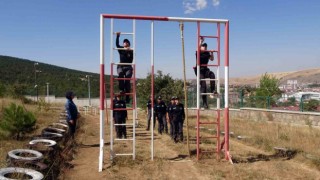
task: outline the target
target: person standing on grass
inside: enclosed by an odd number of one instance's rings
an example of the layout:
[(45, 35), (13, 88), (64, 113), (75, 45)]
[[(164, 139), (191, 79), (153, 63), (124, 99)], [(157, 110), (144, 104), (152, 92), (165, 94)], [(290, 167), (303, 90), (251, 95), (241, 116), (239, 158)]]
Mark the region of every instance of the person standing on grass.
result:
[[(118, 51), (120, 58), (120, 63), (128, 63), (132, 64), (133, 60), (133, 51), (130, 47), (130, 42), (128, 39), (124, 39), (123, 42), (123, 46), (120, 46), (119, 42), (120, 32), (117, 32), (116, 43), (116, 47), (122, 49), (118, 49)], [(117, 68), (118, 77), (121, 78), (131, 78), (133, 73), (133, 69), (131, 65), (118, 65)], [(130, 98), (128, 94), (127, 93), (130, 93), (131, 89), (131, 87), (130, 80), (125, 80), (121, 79), (123, 80), (118, 80), (119, 84), (119, 90), (126, 93), (126, 104), (130, 102)]]
[[(147, 126), (146, 130), (149, 131), (150, 127), (150, 123), (152, 116), (151, 118), (152, 114), (152, 111), (151, 106), (152, 106), (151, 102), (152, 98), (150, 95), (150, 98), (147, 103), (147, 114), (148, 112), (147, 116), (148, 120), (147, 118)], [(153, 128), (155, 128), (156, 121), (155, 120), (155, 114), (154, 112), (153, 123)]]
[(163, 97), (159, 96), (158, 95), (157, 102), (155, 105), (155, 111), (158, 121), (158, 133), (161, 134), (165, 131), (168, 135), (168, 128), (166, 118), (166, 109), (167, 109), (165, 104), (163, 100), (162, 102), (162, 98)]
[(175, 97), (173, 96), (172, 95), (171, 100), (168, 104), (167, 107), (167, 120), (169, 121), (170, 127), (170, 136), (172, 140), (173, 138), (173, 132), (174, 132), (173, 128), (172, 113), (172, 107), (174, 106), (175, 102)]
[(183, 125), (185, 118), (185, 113), (183, 104), (179, 102), (179, 99), (176, 95), (174, 99), (175, 101), (175, 103), (172, 108), (172, 119), (173, 123), (174, 131), (173, 139), (175, 143), (180, 142), (178, 141), (183, 142)]
[[(215, 74), (207, 67), (209, 60), (213, 61), (214, 59), (214, 57), (213, 52), (208, 52), (207, 49), (207, 43), (203, 43), (205, 39), (201, 38), (199, 46), (200, 46), (200, 91), (202, 93), (206, 93), (207, 91), (206, 81), (202, 80), (201, 79), (209, 78), (211, 79), (210, 84), (210, 90), (212, 94), (210, 94), (210, 98), (213, 98), (217, 93), (215, 90)], [(202, 99), (203, 107), (207, 109), (208, 107), (207, 99), (207, 95), (202, 95)], [(196, 77), (197, 75), (197, 69), (195, 66), (194, 70)], [(197, 60), (197, 50), (196, 52), (196, 62)], [(197, 66), (197, 61), (196, 64)]]
[(65, 108), (67, 113), (67, 121), (69, 128), (69, 133), (70, 137), (74, 140), (74, 136), (76, 131), (77, 120), (80, 116), (80, 114), (78, 112), (77, 107), (74, 103), (73, 100), (75, 96), (75, 95), (72, 91), (68, 91), (67, 93), (66, 91), (66, 98), (67, 100), (65, 104)]

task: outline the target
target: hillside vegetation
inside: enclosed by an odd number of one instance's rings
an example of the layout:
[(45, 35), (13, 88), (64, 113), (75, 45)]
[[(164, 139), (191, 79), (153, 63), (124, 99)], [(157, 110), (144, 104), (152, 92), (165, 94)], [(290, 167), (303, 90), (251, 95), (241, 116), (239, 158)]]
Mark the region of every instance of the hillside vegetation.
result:
[[(62, 97), (67, 90), (73, 90), (77, 96), (81, 98), (88, 97), (88, 83), (86, 75), (91, 75), (90, 79), (91, 85), (91, 97), (99, 97), (99, 74), (75, 70), (38, 62), (38, 65), (35, 65), (36, 61), (18, 58), (7, 56), (0, 56), (0, 87), (0, 91), (4, 91), (14, 86), (23, 86), (23, 94), (28, 95), (36, 95), (35, 80), (35, 67), (37, 71), (37, 83), (38, 87), (39, 95), (46, 95), (47, 90), (46, 89), (47, 86), (46, 83), (50, 83), (49, 88), (50, 92), (49, 93), (58, 97)], [(109, 76), (105, 76), (107, 84), (109, 81)]]
[[(268, 74), (275, 77), (280, 80), (280, 84), (286, 84), (288, 79), (289, 80), (297, 80), (299, 84), (308, 84), (308, 83), (312, 84), (316, 84), (320, 83), (320, 68), (316, 68), (312, 69), (308, 69), (299, 71), (286, 72), (270, 73), (268, 73)], [(252, 85), (259, 84), (259, 81), (261, 77), (261, 75), (257, 75), (255, 76), (241, 77), (235, 78), (231, 78), (230, 80), (230, 84), (233, 85)]]

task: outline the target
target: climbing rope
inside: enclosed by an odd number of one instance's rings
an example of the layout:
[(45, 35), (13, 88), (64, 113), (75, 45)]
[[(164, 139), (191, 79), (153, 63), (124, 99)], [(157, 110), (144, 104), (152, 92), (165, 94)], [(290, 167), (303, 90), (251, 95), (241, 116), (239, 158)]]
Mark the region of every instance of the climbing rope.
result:
[(183, 33), (184, 29), (184, 25), (181, 21), (179, 25), (181, 34), (182, 51), (182, 58), (183, 66), (184, 82), (184, 95), (185, 101), (184, 106), (186, 109), (186, 119), (187, 135), (187, 145), (189, 157), (191, 156), (190, 146), (189, 141), (189, 130), (188, 113), (188, 99), (187, 92), (186, 77), (185, 58), (184, 41), (184, 35)]

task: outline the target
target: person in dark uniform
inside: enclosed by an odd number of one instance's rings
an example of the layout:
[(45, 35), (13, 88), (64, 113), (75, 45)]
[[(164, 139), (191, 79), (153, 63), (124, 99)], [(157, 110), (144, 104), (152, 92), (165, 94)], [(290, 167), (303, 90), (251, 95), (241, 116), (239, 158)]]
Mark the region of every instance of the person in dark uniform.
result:
[(166, 106), (164, 102), (164, 100), (163, 102), (161, 96), (158, 96), (157, 100), (157, 104), (156, 102), (154, 109), (155, 109), (156, 116), (158, 120), (158, 130), (159, 134), (162, 134), (164, 131), (164, 129), (167, 134), (168, 132), (168, 128), (166, 118)]
[[(147, 111), (148, 115), (147, 124), (148, 122), (147, 129), (146, 128), (147, 132), (150, 128), (150, 121), (152, 117), (151, 118), (152, 114), (152, 110), (151, 112), (152, 108), (151, 110), (152, 103), (151, 105), (151, 98), (152, 98), (151, 96), (147, 103)], [(155, 114), (154, 112), (153, 123), (153, 128), (155, 128), (156, 121), (155, 120)]]
[(173, 137), (174, 142), (178, 142), (178, 141), (182, 142), (183, 140), (183, 125), (185, 117), (185, 113), (183, 104), (179, 102), (179, 98), (177, 96), (173, 99), (175, 99), (175, 103), (172, 108), (172, 118), (174, 130)]
[[(133, 51), (134, 50), (130, 49), (130, 42), (128, 39), (124, 39), (123, 42), (123, 46), (120, 46), (119, 42), (120, 32), (117, 32), (116, 43), (116, 47), (119, 48), (123, 48), (127, 50), (120, 49), (118, 50), (120, 58), (120, 63), (132, 63), (133, 61)], [(131, 65), (118, 65), (117, 68), (118, 77), (121, 78), (130, 78), (132, 77), (133, 69)], [(119, 88), (121, 92), (122, 91), (126, 93), (130, 93), (131, 89), (131, 87), (130, 80), (118, 80), (119, 84)], [(130, 98), (128, 94), (126, 96), (126, 103), (128, 103), (130, 102)]]
[(167, 120), (169, 121), (170, 127), (170, 135), (173, 140), (173, 132), (174, 132), (173, 128), (172, 113), (172, 108), (174, 105), (175, 101), (175, 97), (173, 96), (172, 95), (171, 101), (168, 103), (167, 108)]
[(69, 133), (70, 137), (74, 140), (74, 136), (76, 131), (77, 120), (80, 116), (79, 111), (78, 113), (77, 107), (74, 103), (73, 100), (75, 96), (75, 95), (72, 91), (68, 91), (67, 93), (66, 91), (66, 96), (67, 102), (65, 103), (65, 107), (67, 114), (67, 122), (69, 129)]
[[(213, 52), (208, 52), (207, 49), (207, 44), (202, 42), (205, 40), (202, 38), (201, 37), (200, 44), (200, 79), (204, 79), (206, 78), (215, 79), (215, 75), (206, 65), (208, 64), (209, 60), (213, 61), (214, 59), (214, 57)], [(214, 98), (212, 97), (218, 93), (215, 90), (215, 80), (211, 80), (210, 83), (210, 88), (212, 95), (209, 96), (212, 98)], [(200, 92), (202, 93), (206, 93), (207, 91), (206, 81), (202, 81), (200, 80)], [(207, 95), (202, 95), (202, 100), (203, 106), (204, 108), (208, 108), (207, 97)], [(197, 68), (195, 66), (194, 70), (196, 76), (197, 74)], [(196, 52), (196, 62), (197, 60), (197, 50)]]
[(116, 98), (113, 103), (113, 116), (115, 124), (125, 124), (123, 125), (115, 125), (116, 133), (116, 137), (120, 139), (121, 138), (127, 138), (126, 127), (127, 112), (126, 108), (126, 104), (122, 99), (121, 97), (124, 96), (124, 92), (120, 92), (120, 93), (116, 95)]

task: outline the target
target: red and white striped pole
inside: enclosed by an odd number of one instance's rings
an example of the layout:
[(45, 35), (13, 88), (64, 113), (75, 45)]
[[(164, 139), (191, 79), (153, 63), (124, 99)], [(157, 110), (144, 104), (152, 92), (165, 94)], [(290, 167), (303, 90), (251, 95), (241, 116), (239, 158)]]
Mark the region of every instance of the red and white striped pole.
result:
[(101, 172), (102, 171), (104, 155), (104, 150), (103, 152), (104, 146), (104, 123), (105, 115), (104, 108), (105, 92), (104, 81), (105, 83), (104, 76), (105, 72), (103, 71), (105, 70), (104, 65), (104, 18), (102, 14), (100, 17), (100, 140), (99, 159), (99, 172)]
[(228, 100), (229, 92), (229, 21), (225, 23), (225, 107), (224, 111), (225, 127), (225, 155), (226, 159), (231, 161), (230, 153), (229, 152), (229, 98)]

